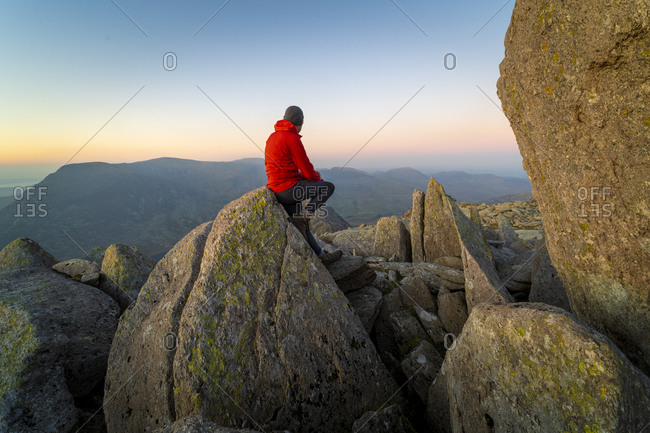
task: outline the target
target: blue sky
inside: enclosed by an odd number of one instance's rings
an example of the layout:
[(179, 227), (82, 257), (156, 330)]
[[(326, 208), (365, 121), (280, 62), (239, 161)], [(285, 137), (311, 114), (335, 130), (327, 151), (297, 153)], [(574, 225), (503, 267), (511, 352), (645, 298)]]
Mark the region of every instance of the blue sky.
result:
[[(0, 71), (0, 164), (6, 175), (40, 163), (55, 168), (67, 162), (127, 162), (166, 156), (214, 161), (263, 156), (260, 149), (287, 105), (299, 104), (306, 113), (302, 139), (316, 167), (342, 166), (356, 153), (349, 166), (368, 169), (404, 166), (435, 170), (458, 169), (506, 174), (523, 173), (516, 143), (507, 121), (497, 107), (496, 84), (504, 51), (503, 41), (514, 3), (501, 1), (428, 2), (409, 0), (320, 2), (232, 0), (226, 2), (132, 1), (128, 0), (45, 2), (46, 1), (4, 1), (0, 6), (0, 43), (5, 61)], [(162, 67), (165, 52), (170, 66), (176, 60), (174, 71)]]

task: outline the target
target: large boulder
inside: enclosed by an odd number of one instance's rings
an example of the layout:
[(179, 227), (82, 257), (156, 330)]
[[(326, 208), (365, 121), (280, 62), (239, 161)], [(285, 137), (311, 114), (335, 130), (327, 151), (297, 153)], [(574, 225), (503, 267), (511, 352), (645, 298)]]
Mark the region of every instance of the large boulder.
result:
[(439, 291), (437, 300), (438, 304), (438, 315), (444, 329), (449, 333), (451, 333), (457, 336), (461, 333), (464, 325), (468, 317), (467, 306), (464, 292), (450, 292), (444, 288)]
[(366, 331), (370, 333), (372, 329), (379, 312), (382, 299), (382, 294), (378, 289), (371, 285), (370, 285), (346, 294), (349, 301), (355, 312), (359, 317)]
[(397, 217), (393, 216), (381, 218), (377, 223), (376, 228), (374, 246), (373, 250), (375, 255), (390, 258), (394, 257), (394, 261), (401, 262), (411, 262), (411, 241), (410, 234), (404, 223)]
[[(501, 305), (485, 304), (475, 307), (454, 347), (448, 350), (439, 376), (429, 396), (429, 418), (438, 426), (432, 431), (441, 431), (449, 420), (435, 418), (449, 412), (452, 431), (493, 432), (511, 433), (526, 431), (569, 432), (641, 432), (650, 421), (650, 380), (633, 365), (608, 338), (578, 322), (574, 317), (562, 309), (538, 303)], [(440, 398), (440, 386), (444, 382), (449, 400), (449, 411), (442, 406), (445, 397)], [(432, 401), (432, 394), (437, 392), (439, 399)]]
[(264, 187), (247, 194), (223, 208), (212, 225), (200, 226), (178, 243), (157, 265), (134, 304), (122, 316), (111, 352), (106, 382), (106, 419), (109, 432), (140, 432), (166, 425), (192, 414), (201, 414), (216, 424), (226, 427), (250, 427), (265, 431), (280, 430), (320, 432), (349, 430), (355, 420), (369, 410), (387, 402), (397, 388), (379, 358), (361, 322), (328, 272), (295, 228), (288, 223), (285, 212), (268, 188)]
[(434, 262), (437, 258), (445, 256), (461, 257), (461, 248), (450, 198), (446, 194), (443, 187), (432, 177), (428, 185), (425, 200), (424, 223), (424, 253), (426, 262)]
[(532, 248), (531, 245), (523, 241), (515, 231), (510, 223), (507, 218), (503, 215), (498, 215), (498, 231), (500, 240), (504, 241), (506, 246), (516, 252), (520, 254), (524, 253)]
[(345, 293), (360, 289), (373, 283), (376, 278), (376, 273), (367, 263), (364, 257), (360, 256), (355, 256), (343, 255), (340, 259), (327, 265), (327, 269), (341, 291)]
[(467, 305), (470, 311), (476, 305), (483, 302), (500, 303), (515, 301), (501, 282), (494, 267), (492, 255), (481, 230), (467, 217), (454, 201), (447, 196), (442, 186), (435, 179), (431, 178), (426, 195), (424, 244), (426, 261), (431, 263), (444, 256), (462, 257)]
[(68, 276), (76, 281), (91, 285), (95, 287), (99, 286), (100, 274), (100, 266), (93, 261), (80, 259), (70, 259), (63, 262), (56, 263), (52, 267), (53, 270)]
[(415, 392), (423, 404), (426, 404), (428, 399), (428, 392), (443, 363), (443, 358), (429, 341), (423, 339), (414, 350), (413, 349), (401, 363), (402, 369), (408, 380), (408, 387)]
[(53, 259), (33, 241), (19, 239), (3, 249), (0, 256), (0, 431), (17, 433), (39, 431), (73, 432), (87, 420), (79, 416), (84, 412), (74, 404), (84, 402), (103, 379), (112, 338), (117, 325), (119, 308), (111, 298), (97, 289), (74, 281), (51, 270)]
[(355, 255), (368, 257), (374, 255), (375, 230), (375, 226), (369, 226), (367, 227), (351, 228), (333, 233), (329, 233), (320, 235), (321, 240), (331, 244), (338, 248)]
[(118, 244), (113, 244), (108, 247), (104, 253), (101, 268), (100, 289), (114, 298), (119, 304), (123, 311), (136, 299), (141, 288), (147, 279), (154, 265), (153, 261), (147, 257), (135, 247)]
[(648, 177), (650, 130), (650, 7), (647, 0), (627, 0), (622, 2), (566, 0), (547, 2), (532, 0), (517, 0), (505, 41), (505, 54), (497, 87), (504, 111), (509, 119), (523, 157), (523, 164), (532, 183), (532, 192), (539, 205), (546, 233), (549, 255), (563, 282), (573, 310), (579, 318), (612, 338), (630, 358), (646, 371), (650, 372), (650, 211), (650, 183)]
[(0, 269), (6, 270), (11, 269), (16, 269), (34, 267), (44, 267), (48, 268), (56, 263), (56, 259), (46, 251), (41, 248), (39, 244), (32, 240), (27, 238), (19, 238), (4, 247), (0, 252)]

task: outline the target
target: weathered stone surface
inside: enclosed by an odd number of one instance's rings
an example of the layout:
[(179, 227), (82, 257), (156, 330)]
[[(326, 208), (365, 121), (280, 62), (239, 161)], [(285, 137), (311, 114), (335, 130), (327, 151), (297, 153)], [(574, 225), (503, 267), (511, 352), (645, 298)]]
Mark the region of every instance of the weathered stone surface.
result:
[(56, 259), (44, 250), (33, 240), (26, 238), (19, 238), (4, 247), (0, 252), (0, 269), (15, 269), (32, 267), (37, 266), (49, 268), (56, 263)]
[(529, 283), (523, 283), (510, 279), (512, 280), (506, 281), (505, 286), (508, 291), (511, 292), (525, 293), (527, 294), (530, 292), (531, 288), (531, 284)]
[(66, 261), (57, 263), (52, 266), (52, 269), (58, 272), (66, 275), (78, 281), (86, 283), (84, 280), (84, 276), (87, 282), (92, 275), (92, 279), (99, 279), (100, 266), (98, 264), (88, 260), (76, 259), (71, 259)]
[(400, 294), (402, 301), (402, 305), (414, 307), (419, 307), (433, 313), (437, 311), (436, 303), (428, 287), (422, 279), (414, 277), (405, 277), (400, 283)]
[(374, 255), (378, 255), (386, 258), (395, 257), (395, 261), (400, 262), (411, 262), (411, 245), (410, 234), (404, 223), (397, 217), (394, 216), (381, 218), (376, 225), (374, 248)]
[(498, 276), (508, 290), (513, 289), (513, 286), (521, 286), (519, 283), (525, 284), (529, 292), (532, 276), (532, 266), (535, 259), (535, 254), (534, 250), (528, 250), (520, 254), (505, 246), (498, 248), (491, 247), (493, 257)]
[(498, 220), (498, 231), (500, 240), (504, 241), (507, 246), (516, 252), (521, 254), (531, 249), (531, 245), (526, 242), (522, 241), (512, 227), (509, 221), (503, 215), (499, 215)]
[[(390, 292), (383, 295), (379, 313), (374, 324), (373, 335), (373, 340), (376, 344), (377, 350), (385, 364), (390, 367), (389, 361), (392, 361), (385, 356), (389, 354), (394, 358), (399, 357), (396, 339), (391, 322), (391, 315), (401, 310), (403, 305), (399, 288), (395, 288)], [(390, 368), (391, 372), (394, 373), (394, 369)]]
[(545, 237), (542, 237), (535, 246), (534, 256), (532, 261), (531, 280), (531, 288), (529, 298), (529, 302), (541, 302), (559, 307), (571, 312), (571, 307), (565, 290), (561, 280), (551, 262), (545, 243)]
[(501, 282), (494, 266), (491, 253), (481, 232), (458, 208), (453, 202), (452, 204), (461, 242), (461, 254), (464, 266), (465, 286), (465, 292), (468, 311), (478, 304), (487, 302), (492, 303), (506, 303), (514, 301)]
[(0, 431), (16, 433), (39, 431), (73, 432), (78, 419), (74, 398), (85, 397), (104, 377), (110, 344), (117, 325), (119, 308), (112, 299), (97, 289), (74, 281), (49, 269), (52, 261), (42, 259), (49, 256), (34, 241), (24, 243), (30, 248), (20, 250), (20, 260), (14, 260), (17, 245), (11, 243), (0, 254), (6, 267), (0, 268)]
[(550, 258), (562, 280), (573, 310), (581, 320), (610, 336), (630, 358), (646, 371), (650, 373), (650, 271), (650, 184), (648, 180), (648, 166), (650, 162), (650, 86), (647, 81), (650, 74), (650, 9), (646, 0), (631, 0), (620, 3), (600, 1), (588, 3), (572, 0), (549, 3), (530, 0), (518, 0), (505, 39), (505, 54), (497, 87), (504, 110), (512, 125), (545, 227)]
[(398, 350), (398, 359), (402, 360), (412, 350), (423, 340), (427, 340), (427, 334), (417, 318), (408, 310), (400, 310), (390, 315), (390, 323)]
[(378, 289), (371, 285), (345, 294), (354, 310), (359, 317), (366, 331), (370, 333), (378, 315), (382, 299), (382, 294)]
[(447, 393), (447, 384), (445, 367), (444, 363), (429, 390), (426, 413), (426, 418), (428, 422), (430, 433), (452, 433), (450, 416), (449, 397)]
[(545, 431), (549, 432), (580, 431), (636, 432), (646, 427), (650, 419), (650, 382), (618, 349), (608, 338), (579, 323), (573, 316), (559, 308), (537, 303), (498, 305), (482, 304), (473, 310), (454, 349), (448, 351), (441, 372), (445, 377), (450, 403), (452, 431), (500, 432)]
[(410, 219), (410, 230), (411, 240), (412, 262), (422, 262), (425, 260), (424, 251), (424, 212), (425, 192), (415, 189), (413, 193), (411, 214)]
[(378, 289), (384, 294), (388, 293), (397, 286), (390, 281), (389, 281), (387, 273), (382, 271), (375, 271), (376, 277), (372, 284), (374, 286)]
[(433, 263), (436, 264), (448, 267), (462, 271), (464, 270), (463, 266), (462, 257), (442, 256), (434, 260)]
[(402, 369), (404, 373), (409, 380), (408, 385), (418, 396), (423, 404), (427, 403), (429, 390), (443, 363), (443, 359), (430, 342), (423, 339), (416, 348), (411, 351), (401, 363)]
[(469, 215), (470, 220), (481, 230), (483, 229), (483, 226), (480, 214), (477, 205), (470, 205), (469, 210), (470, 210)]
[(380, 262), (376, 263), (368, 263), (374, 269), (386, 272), (396, 272), (400, 278), (405, 278), (409, 277), (418, 278), (425, 282), (432, 292), (437, 292), (438, 288), (445, 286), (452, 290), (464, 290), (464, 273), (456, 269), (454, 269), (432, 263), (420, 262), (421, 263)]
[(223, 428), (212, 422), (202, 415), (190, 415), (167, 426), (156, 431), (156, 433), (261, 433), (256, 430)]
[(438, 257), (449, 256), (461, 257), (461, 248), (457, 230), (452, 209), (450, 205), (450, 200), (446, 195), (442, 186), (432, 177), (430, 180), (426, 194), (425, 201), (424, 232), (424, 242), (425, 260), (428, 262), (434, 262)]
[(407, 433), (413, 430), (407, 428), (408, 424), (405, 425), (405, 419), (399, 405), (392, 405), (376, 411), (371, 411), (367, 412), (353, 424), (352, 431), (356, 433)]
[(438, 315), (437, 315), (418, 307), (415, 307), (416, 315), (420, 322), (432, 341), (435, 343), (443, 343), (445, 338), (446, 332)]
[(92, 273), (86, 274), (81, 276), (80, 282), (94, 287), (99, 287), (100, 277), (100, 273), (98, 272), (96, 273)]
[(135, 247), (117, 244), (113, 244), (106, 249), (101, 267), (101, 271), (103, 275), (100, 279), (100, 290), (104, 291), (115, 299), (123, 311), (135, 301), (141, 288), (146, 281), (155, 264)]
[(440, 318), (443, 327), (447, 332), (455, 334), (457, 336), (459, 336), (468, 317), (467, 306), (464, 292), (450, 292), (446, 289), (442, 288), (438, 293), (438, 315)]
[(347, 293), (367, 286), (373, 283), (376, 277), (376, 273), (366, 262), (362, 256), (354, 256), (344, 255), (338, 260), (328, 265), (327, 269), (341, 291)]
[(351, 226), (345, 219), (338, 214), (330, 204), (326, 204), (315, 216), (310, 219), (309, 224), (311, 232), (318, 235), (324, 233), (332, 233), (347, 229)]
[[(165, 279), (170, 272), (179, 277), (159, 285), (145, 286), (137, 301), (121, 319), (111, 357), (106, 383), (106, 395), (112, 395), (120, 387), (121, 402), (105, 401), (108, 432), (138, 432), (175, 421), (191, 414), (201, 414), (216, 424), (230, 427), (246, 425), (254, 420), (264, 431), (284, 429), (297, 432), (349, 430), (355, 420), (368, 410), (384, 403), (397, 388), (382, 364), (362, 324), (325, 268), (295, 228), (287, 222), (285, 212), (268, 189), (264, 187), (247, 194), (223, 208), (215, 220), (204, 247), (198, 249), (180, 242), (161, 262), (170, 261), (169, 269), (160, 263), (153, 273)], [(164, 360), (154, 372), (147, 365), (149, 344), (162, 344), (173, 323), (178, 323), (172, 363)], [(191, 273), (172, 263), (175, 253), (179, 260), (190, 258), (196, 264)], [(143, 380), (136, 384), (127, 379), (143, 373)], [(166, 413), (154, 414), (161, 405)], [(136, 314), (141, 306), (148, 314)], [(180, 278), (184, 289), (178, 295)], [(146, 334), (149, 343), (141, 341)]]
[(323, 241), (330, 243), (338, 248), (355, 255), (369, 257), (374, 255), (375, 226), (371, 226), (369, 227), (351, 228), (347, 230), (343, 230), (338, 232), (319, 235)]
[[(105, 387), (106, 404), (105, 409), (108, 431), (144, 431), (145, 426), (165, 426), (176, 420), (173, 393), (173, 362), (178, 343), (178, 332), (181, 314), (199, 273), (205, 243), (212, 228), (212, 221), (197, 227), (177, 243), (157, 264), (142, 289), (140, 299), (124, 313), (114, 339), (109, 359)], [(124, 392), (116, 392), (124, 382), (129, 384)]]

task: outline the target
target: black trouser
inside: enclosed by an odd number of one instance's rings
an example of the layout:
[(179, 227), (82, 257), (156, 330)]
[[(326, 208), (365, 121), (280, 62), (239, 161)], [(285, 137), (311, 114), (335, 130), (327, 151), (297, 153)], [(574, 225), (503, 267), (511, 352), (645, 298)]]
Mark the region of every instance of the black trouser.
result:
[[(323, 208), (325, 203), (331, 196), (334, 192), (335, 188), (331, 182), (323, 181), (313, 181), (301, 180), (289, 189), (275, 194), (278, 200), (283, 206), (290, 216), (295, 216), (300, 214), (303, 209), (301, 202), (310, 198), (310, 202), (304, 207), (306, 213), (321, 217), (327, 211)], [(322, 250), (307, 227), (307, 241), (316, 254), (320, 255)]]

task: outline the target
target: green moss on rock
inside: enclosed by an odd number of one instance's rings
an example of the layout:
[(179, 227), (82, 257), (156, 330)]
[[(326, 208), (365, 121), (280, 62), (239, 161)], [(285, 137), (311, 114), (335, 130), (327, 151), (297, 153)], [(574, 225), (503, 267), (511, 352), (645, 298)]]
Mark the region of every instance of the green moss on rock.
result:
[(24, 311), (0, 302), (0, 346), (0, 403), (6, 394), (10, 393), (18, 388), (22, 382), (22, 373), (30, 356), (32, 356), (38, 346), (38, 342), (35, 333), (34, 327), (28, 314)]

